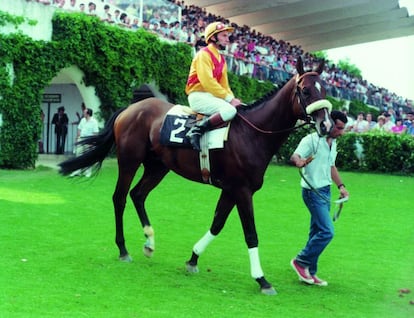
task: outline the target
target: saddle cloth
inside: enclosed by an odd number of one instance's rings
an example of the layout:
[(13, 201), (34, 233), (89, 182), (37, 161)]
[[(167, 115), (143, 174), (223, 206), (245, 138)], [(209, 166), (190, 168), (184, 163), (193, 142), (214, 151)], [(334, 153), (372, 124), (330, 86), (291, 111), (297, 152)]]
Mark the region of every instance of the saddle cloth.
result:
[[(192, 146), (186, 137), (185, 137), (190, 128), (196, 124), (196, 114), (190, 107), (181, 105), (174, 105), (167, 113), (162, 124), (160, 134), (160, 142), (162, 145), (176, 147), (192, 148)], [(207, 146), (210, 149), (219, 149), (224, 147), (224, 143), (227, 139), (229, 124), (227, 126), (208, 131), (202, 137), (200, 143)]]

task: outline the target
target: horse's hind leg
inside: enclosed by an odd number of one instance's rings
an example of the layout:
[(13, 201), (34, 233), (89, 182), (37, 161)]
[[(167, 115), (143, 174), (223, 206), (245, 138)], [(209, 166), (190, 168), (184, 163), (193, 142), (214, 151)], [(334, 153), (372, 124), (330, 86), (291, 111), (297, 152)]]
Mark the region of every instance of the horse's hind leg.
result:
[(113, 202), (115, 215), (116, 235), (115, 242), (119, 249), (120, 254), (119, 258), (123, 261), (130, 261), (132, 260), (127, 251), (125, 244), (124, 232), (123, 227), (123, 216), (125, 208), (126, 202), (126, 198), (132, 181), (137, 170), (139, 165), (137, 164), (133, 166), (128, 165), (128, 168), (124, 167), (119, 163), (118, 174), (118, 178), (115, 190), (112, 198)]
[(214, 218), (211, 226), (209, 230), (198, 242), (194, 245), (192, 255), (189, 261), (186, 262), (186, 267), (188, 272), (198, 272), (198, 259), (201, 254), (220, 232), (222, 230), (229, 215), (235, 205), (235, 201), (230, 193), (223, 190), (221, 193), (219, 200), (217, 204)]
[(169, 170), (162, 162), (156, 161), (152, 161), (150, 162), (144, 162), (145, 169), (142, 177), (139, 181), (137, 185), (130, 191), (130, 196), (133, 202), (135, 207), (142, 226), (143, 226), (144, 234), (147, 239), (143, 250), (145, 256), (151, 257), (155, 249), (155, 245), (154, 232), (149, 220), (145, 207), (145, 201), (149, 193), (156, 187), (169, 171)]

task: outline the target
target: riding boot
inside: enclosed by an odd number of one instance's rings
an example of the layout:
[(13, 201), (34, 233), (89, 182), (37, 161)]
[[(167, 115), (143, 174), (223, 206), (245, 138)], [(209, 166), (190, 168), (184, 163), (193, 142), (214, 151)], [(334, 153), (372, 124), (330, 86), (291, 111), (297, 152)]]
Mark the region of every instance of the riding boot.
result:
[(210, 128), (210, 123), (209, 118), (205, 117), (200, 121), (198, 122), (187, 132), (186, 136), (193, 147), (193, 148), (199, 152), (201, 151), (200, 144), (200, 140), (202, 135), (206, 130)]
[(220, 125), (224, 123), (226, 121), (224, 121), (219, 113), (216, 113), (207, 118), (208, 117), (205, 117), (200, 121), (193, 126), (187, 133), (186, 136), (189, 140), (194, 149), (198, 151), (199, 152), (201, 151), (200, 144), (200, 140), (202, 135), (208, 130), (212, 128)]

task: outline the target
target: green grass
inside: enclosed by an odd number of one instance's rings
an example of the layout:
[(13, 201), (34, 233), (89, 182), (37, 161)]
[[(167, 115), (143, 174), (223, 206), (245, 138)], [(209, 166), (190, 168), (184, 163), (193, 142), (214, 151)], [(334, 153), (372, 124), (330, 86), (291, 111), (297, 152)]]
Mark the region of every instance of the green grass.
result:
[(414, 306), (408, 303), (414, 299), (414, 292), (399, 298), (399, 289), (408, 288), (414, 291), (413, 263), (414, 259), (414, 210), (413, 205), (414, 181), (412, 177), (391, 176), (343, 172), (342, 176), (351, 196), (335, 226), (336, 236), (320, 259), (319, 276), (329, 281), (329, 287), (306, 286), (300, 283), (288, 263), (303, 246), (307, 237), (309, 217), (300, 195), (298, 170), (292, 167), (270, 166), (266, 174), (264, 186), (255, 196), (256, 225), (259, 233), (261, 263), (266, 276), (278, 291), (277, 296), (265, 296), (260, 293), (256, 282), (251, 278), (247, 251), (237, 213), (233, 211), (223, 231), (199, 259), (200, 274), (192, 275), (185, 272), (184, 263), (190, 256), (193, 244), (206, 232), (210, 225), (219, 191), (213, 187), (193, 183), (170, 173), (148, 199), (147, 207), (156, 235), (156, 250), (152, 259), (142, 256), (143, 233), (130, 200), (124, 216), (126, 242), (134, 261), (128, 264), (117, 261), (118, 251), (114, 243), (114, 220), (111, 198), (116, 179), (116, 162), (108, 159), (97, 179), (81, 181), (60, 177), (55, 170), (42, 167), (32, 171), (0, 170), (0, 246), (2, 253), (0, 265), (0, 317), (283, 317), (414, 317)]

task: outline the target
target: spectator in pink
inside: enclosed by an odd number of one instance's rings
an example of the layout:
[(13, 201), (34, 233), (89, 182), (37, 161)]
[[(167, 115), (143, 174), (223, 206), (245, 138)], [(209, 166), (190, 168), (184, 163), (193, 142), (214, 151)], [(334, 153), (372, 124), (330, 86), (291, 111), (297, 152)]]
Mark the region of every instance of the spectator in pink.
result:
[(406, 132), (407, 128), (403, 123), (403, 122), (402, 118), (396, 118), (395, 123), (395, 124), (391, 129), (392, 132), (396, 134), (402, 134)]

